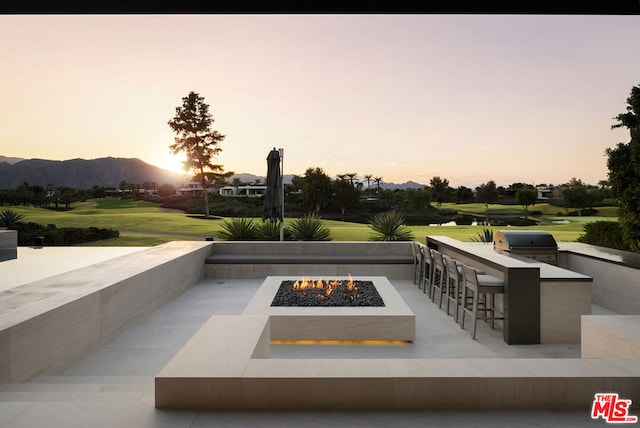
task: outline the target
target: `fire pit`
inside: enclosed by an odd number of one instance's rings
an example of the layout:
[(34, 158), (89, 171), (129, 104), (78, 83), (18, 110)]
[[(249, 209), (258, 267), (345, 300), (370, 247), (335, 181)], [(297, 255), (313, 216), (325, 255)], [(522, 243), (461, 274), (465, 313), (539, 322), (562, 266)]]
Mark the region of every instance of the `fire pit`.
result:
[(320, 279), (316, 280), (308, 279), (282, 281), (271, 305), (288, 307), (295, 306), (318, 306), (341, 307), (355, 307), (359, 306), (376, 307), (385, 306), (384, 302), (377, 291), (373, 281), (363, 280), (353, 280), (350, 276), (349, 279)]
[[(309, 280), (306, 285), (306, 292), (325, 304), (329, 287), (332, 289), (328, 296), (343, 294), (348, 295), (349, 288), (364, 301), (362, 294), (364, 289), (370, 286), (383, 304), (378, 306), (320, 306), (315, 304), (304, 306), (276, 306), (272, 303), (277, 300), (276, 296), (284, 287), (288, 289), (287, 293), (298, 293), (302, 284), (300, 277), (268, 276), (241, 314), (248, 316), (269, 316), (268, 333), (272, 342), (286, 341), (413, 341), (415, 337), (415, 316), (386, 277), (369, 276), (349, 278), (353, 283), (343, 279), (343, 285), (333, 284), (341, 278), (346, 278), (348, 274), (332, 273), (332, 276), (312, 277), (313, 289)], [(317, 294), (325, 294), (322, 299), (318, 299)], [(297, 290), (292, 289), (298, 280)]]

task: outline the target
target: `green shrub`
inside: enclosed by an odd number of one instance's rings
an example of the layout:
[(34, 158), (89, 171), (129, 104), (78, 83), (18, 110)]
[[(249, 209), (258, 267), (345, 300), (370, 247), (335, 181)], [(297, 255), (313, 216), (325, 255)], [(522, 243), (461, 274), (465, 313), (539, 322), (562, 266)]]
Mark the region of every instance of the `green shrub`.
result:
[(577, 238), (578, 242), (626, 251), (631, 251), (631, 250), (624, 240), (623, 231), (619, 223), (614, 221), (597, 221), (595, 222), (584, 224), (584, 234)]
[(299, 241), (330, 241), (330, 230), (323, 224), (318, 216), (314, 214), (303, 216), (293, 220), (290, 226), (291, 239)]
[(224, 240), (243, 241), (257, 239), (257, 231), (253, 220), (248, 218), (233, 218), (224, 221), (221, 225), (220, 235)]
[(44, 234), (44, 240), (47, 245), (59, 245), (63, 246), (74, 245), (81, 243), (92, 242), (100, 240), (117, 238), (119, 235), (119, 231), (112, 229), (98, 228), (94, 227), (84, 228), (76, 228), (64, 227), (66, 228), (52, 229)]
[(200, 214), (204, 213), (204, 209), (202, 201), (202, 197), (194, 198), (190, 196), (172, 196), (161, 199), (161, 206), (164, 208), (177, 209), (182, 210), (190, 214)]
[(463, 215), (458, 215), (455, 220), (456, 225), (472, 225), (475, 220), (475, 216), (466, 214), (461, 214)]
[(493, 242), (494, 234), (492, 229), (485, 228), (480, 232), (478, 232), (477, 236), (478, 237), (470, 239), (474, 242), (491, 243)]
[(398, 210), (392, 210), (387, 212), (379, 213), (373, 217), (370, 222), (370, 227), (374, 233), (370, 240), (374, 241), (410, 241), (414, 239), (413, 233), (411, 231), (405, 224), (404, 216)]
[(437, 211), (438, 214), (444, 217), (452, 218), (453, 219), (458, 214), (457, 210), (448, 208), (438, 208)]
[(119, 235), (119, 231), (114, 229), (90, 227), (88, 228), (70, 228), (72, 227), (57, 228), (53, 223), (46, 226), (32, 222), (26, 222), (18, 225), (16, 229), (18, 232), (18, 245), (23, 246), (35, 245), (36, 238), (40, 236), (44, 238), (44, 244), (52, 246), (69, 246), (101, 240), (117, 238)]
[(222, 197), (220, 198), (216, 198), (210, 205), (210, 210), (218, 216), (227, 217), (260, 217), (264, 208), (264, 201), (262, 198), (246, 197)]
[(570, 216), (594, 216), (598, 214), (598, 211), (592, 208), (587, 208), (579, 211), (573, 211), (568, 213), (567, 215)]

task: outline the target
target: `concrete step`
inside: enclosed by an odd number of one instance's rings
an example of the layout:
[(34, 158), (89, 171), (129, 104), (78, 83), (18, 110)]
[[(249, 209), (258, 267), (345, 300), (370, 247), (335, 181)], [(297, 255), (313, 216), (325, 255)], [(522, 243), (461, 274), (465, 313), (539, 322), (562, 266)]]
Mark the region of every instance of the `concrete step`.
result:
[(98, 384), (112, 384), (116, 383), (127, 384), (140, 384), (153, 383), (156, 376), (105, 376), (93, 375), (89, 376), (77, 375), (54, 375), (52, 376), (37, 376), (30, 380), (27, 384), (33, 383), (40, 384), (70, 383), (77, 384), (89, 383)]
[(89, 402), (93, 401), (104, 402), (127, 402), (153, 400), (154, 392), (154, 384), (151, 378), (144, 378), (146, 382), (136, 382), (135, 378), (113, 377), (54, 376), (50, 377), (41, 377), (34, 381), (26, 383), (12, 383), (0, 385), (0, 402)]

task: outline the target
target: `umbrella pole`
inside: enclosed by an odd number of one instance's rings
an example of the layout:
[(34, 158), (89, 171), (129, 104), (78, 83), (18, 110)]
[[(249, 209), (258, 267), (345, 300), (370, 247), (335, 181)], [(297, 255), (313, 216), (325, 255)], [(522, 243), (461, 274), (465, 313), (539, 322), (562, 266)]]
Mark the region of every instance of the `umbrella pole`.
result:
[(280, 226), (280, 241), (284, 241), (284, 194), (285, 196), (284, 189), (284, 149), (279, 147), (279, 154), (281, 165), (281, 172), (280, 176), (281, 184), (280, 182), (282, 201), (281, 213)]

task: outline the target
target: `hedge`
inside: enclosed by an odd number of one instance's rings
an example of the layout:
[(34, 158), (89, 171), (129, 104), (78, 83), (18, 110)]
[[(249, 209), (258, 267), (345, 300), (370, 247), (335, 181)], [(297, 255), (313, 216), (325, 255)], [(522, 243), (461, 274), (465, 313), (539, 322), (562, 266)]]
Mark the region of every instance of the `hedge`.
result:
[(44, 245), (57, 246), (69, 246), (106, 239), (118, 238), (119, 234), (119, 230), (93, 227), (85, 228), (70, 228), (72, 227), (57, 228), (53, 223), (45, 226), (34, 222), (25, 222), (18, 224), (15, 228), (18, 232), (18, 246), (27, 246), (36, 245), (37, 237), (42, 237)]
[(578, 242), (590, 244), (604, 247), (626, 251), (630, 251), (630, 249), (625, 242), (622, 229), (619, 223), (614, 221), (597, 221), (595, 222), (585, 224), (584, 229), (585, 234), (577, 238)]

